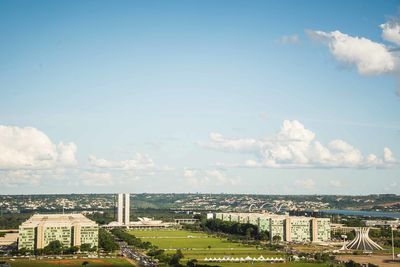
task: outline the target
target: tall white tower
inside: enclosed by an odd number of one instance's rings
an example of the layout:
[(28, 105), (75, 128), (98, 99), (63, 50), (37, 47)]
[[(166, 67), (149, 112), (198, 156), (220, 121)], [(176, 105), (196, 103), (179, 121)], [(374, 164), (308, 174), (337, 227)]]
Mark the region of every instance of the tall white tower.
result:
[(130, 218), (130, 194), (128, 193), (119, 193), (118, 196), (117, 208), (118, 208), (117, 216), (117, 220), (119, 225), (129, 225), (130, 221), (129, 216)]
[(130, 221), (130, 195), (131, 194), (127, 193), (125, 195), (125, 205), (124, 209), (125, 208), (124, 213), (125, 217), (124, 215), (124, 223), (125, 225), (129, 225)]

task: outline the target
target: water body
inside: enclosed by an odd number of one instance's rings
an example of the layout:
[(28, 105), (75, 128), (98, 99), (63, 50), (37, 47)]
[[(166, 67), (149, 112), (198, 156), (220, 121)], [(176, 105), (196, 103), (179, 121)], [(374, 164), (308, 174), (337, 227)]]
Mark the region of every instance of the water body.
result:
[(369, 211), (349, 210), (343, 210), (334, 209), (330, 210), (320, 210), (320, 212), (333, 214), (337, 214), (353, 216), (360, 216), (371, 217), (390, 218), (400, 218), (400, 212), (387, 212), (373, 211)]

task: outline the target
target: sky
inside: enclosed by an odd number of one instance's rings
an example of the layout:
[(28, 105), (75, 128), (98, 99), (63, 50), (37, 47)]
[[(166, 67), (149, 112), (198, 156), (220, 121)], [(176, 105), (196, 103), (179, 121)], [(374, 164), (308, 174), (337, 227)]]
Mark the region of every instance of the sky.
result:
[(156, 193), (177, 192), (280, 194), (345, 194), (400, 193), (400, 1), (192, 1), (5, 1), (0, 1), (0, 194), (152, 192)]

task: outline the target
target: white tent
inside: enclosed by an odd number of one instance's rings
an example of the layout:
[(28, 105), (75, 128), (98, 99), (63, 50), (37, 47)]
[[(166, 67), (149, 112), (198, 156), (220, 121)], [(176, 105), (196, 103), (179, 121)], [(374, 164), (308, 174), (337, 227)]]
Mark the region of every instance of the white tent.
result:
[(240, 259), (241, 262), (245, 261), (245, 260), (242, 256)]
[(208, 261), (210, 260), (206, 257), (205, 256), (204, 261)]
[(252, 261), (253, 259), (249, 256), (248, 256), (244, 259), (247, 261)]
[(258, 261), (264, 261), (265, 259), (261, 254), (259, 258), (258, 256)]

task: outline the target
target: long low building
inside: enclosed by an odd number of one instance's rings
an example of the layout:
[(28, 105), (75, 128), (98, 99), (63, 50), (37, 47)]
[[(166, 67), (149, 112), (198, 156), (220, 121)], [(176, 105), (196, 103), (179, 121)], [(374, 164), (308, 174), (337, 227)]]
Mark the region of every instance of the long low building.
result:
[(316, 242), (327, 241), (331, 239), (331, 233), (330, 218), (320, 218), (297, 216), (282, 215), (267, 213), (213, 213), (213, 218), (231, 222), (246, 223), (257, 225), (260, 231), (268, 230), (270, 234), (271, 242), (274, 236), (279, 236), (282, 241), (291, 242)]
[(161, 220), (154, 220), (150, 218), (145, 217), (141, 218), (138, 218), (138, 221), (132, 221), (128, 223), (130, 224), (122, 224), (118, 222), (112, 222), (102, 227), (110, 229), (116, 228), (137, 229), (160, 229), (175, 228), (179, 227), (179, 223), (168, 222), (164, 222)]
[(80, 214), (35, 214), (19, 226), (18, 250), (23, 248), (30, 250), (41, 249), (45, 247), (52, 241), (59, 240), (65, 247), (78, 246), (85, 244), (89, 244), (93, 247), (98, 247), (98, 225), (93, 221)]

